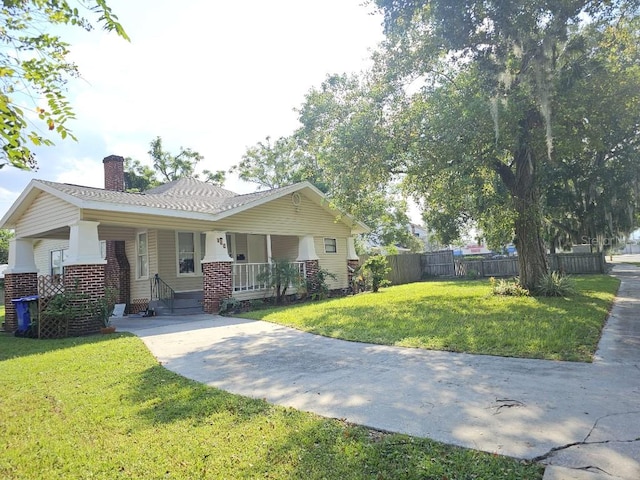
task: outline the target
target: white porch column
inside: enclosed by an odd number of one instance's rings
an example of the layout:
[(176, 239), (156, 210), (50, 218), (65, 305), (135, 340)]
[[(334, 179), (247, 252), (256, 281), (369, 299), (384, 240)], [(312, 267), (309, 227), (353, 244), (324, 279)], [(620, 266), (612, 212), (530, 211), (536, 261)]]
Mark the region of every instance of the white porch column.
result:
[(267, 233), (266, 238), (267, 260), (268, 264), (272, 262), (272, 248), (271, 235)]
[(223, 300), (232, 296), (233, 290), (233, 260), (229, 255), (225, 231), (210, 231), (205, 232), (206, 238), (206, 254), (202, 261), (203, 269), (203, 307), (205, 312), (213, 314), (218, 313)]
[(20, 238), (13, 238), (9, 240), (9, 246), (8, 267), (4, 272), (10, 274), (31, 273), (37, 273), (37, 268), (35, 263), (33, 245), (33, 240)]
[(100, 243), (98, 233), (98, 228), (99, 222), (81, 220), (70, 226), (69, 248), (67, 259), (64, 263), (64, 266), (77, 265), (104, 265), (108, 262), (101, 255)]
[(226, 232), (222, 231), (210, 231), (204, 232), (206, 236), (205, 256), (200, 263), (221, 262), (233, 262), (233, 259), (229, 256), (226, 236)]
[(318, 260), (319, 258), (316, 253), (315, 248), (314, 239), (312, 235), (308, 235), (303, 237), (299, 237), (298, 254), (296, 261), (303, 261)]
[(353, 237), (347, 237), (347, 260), (355, 260), (359, 261), (359, 257), (356, 252), (355, 245), (355, 238)]

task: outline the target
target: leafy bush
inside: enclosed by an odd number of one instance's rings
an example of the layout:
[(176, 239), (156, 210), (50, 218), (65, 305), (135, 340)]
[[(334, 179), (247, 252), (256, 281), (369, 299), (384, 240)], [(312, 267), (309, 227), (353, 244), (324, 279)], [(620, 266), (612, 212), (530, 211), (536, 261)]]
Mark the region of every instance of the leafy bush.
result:
[(473, 269), (468, 269), (465, 276), (466, 276), (466, 278), (473, 280), (477, 279), (480, 277), (480, 273), (477, 271)]
[(329, 288), (327, 281), (329, 278), (335, 280), (337, 279), (336, 275), (329, 271), (321, 268), (313, 275), (306, 280), (306, 291), (311, 294), (311, 300), (319, 300), (327, 298), (329, 293)]
[(390, 285), (391, 282), (385, 279), (385, 277), (391, 270), (385, 257), (381, 255), (373, 255), (366, 260), (362, 266), (362, 269), (366, 278), (371, 284), (373, 292), (378, 292), (379, 288)]
[(301, 276), (298, 266), (285, 259), (273, 260), (270, 267), (261, 272), (257, 277), (258, 281), (266, 284), (269, 288), (273, 288), (276, 293), (276, 304), (282, 304), (286, 296), (287, 287), (297, 288), (301, 282)]
[(535, 290), (536, 295), (550, 297), (565, 297), (573, 295), (577, 292), (575, 284), (572, 278), (560, 272), (555, 271), (544, 275)]
[(268, 305), (265, 303), (265, 299), (250, 299), (248, 303), (250, 311), (251, 310), (255, 310), (263, 308)]
[(517, 296), (515, 297), (529, 296), (530, 294), (529, 290), (523, 287), (520, 283), (518, 277), (510, 281), (505, 279), (496, 280), (494, 277), (490, 277), (490, 282), (492, 289), (493, 294), (503, 296)]
[(219, 313), (222, 314), (227, 313), (238, 312), (241, 308), (242, 304), (239, 300), (234, 297), (230, 297), (222, 300), (220, 304)]

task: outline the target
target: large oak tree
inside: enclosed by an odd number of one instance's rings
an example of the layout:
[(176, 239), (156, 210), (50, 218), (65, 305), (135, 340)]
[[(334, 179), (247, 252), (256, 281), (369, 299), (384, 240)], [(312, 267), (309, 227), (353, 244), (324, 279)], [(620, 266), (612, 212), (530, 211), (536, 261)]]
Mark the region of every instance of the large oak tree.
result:
[[(533, 289), (548, 269), (544, 239), (544, 190), (541, 184), (543, 170), (565, 160), (557, 157), (554, 133), (561, 85), (558, 81), (563, 71), (572, 69), (580, 55), (575, 51), (586, 52), (582, 38), (614, 26), (622, 19), (636, 17), (638, 2), (566, 0), (553, 2), (543, 0), (504, 2), (499, 1), (421, 0), (377, 0), (376, 3), (384, 15), (386, 36), (386, 75), (404, 88), (411, 81), (420, 81), (420, 95), (412, 103), (408, 130), (416, 134), (407, 149), (414, 156), (408, 161), (410, 181), (414, 189), (426, 196), (426, 205), (438, 205), (437, 194), (459, 204), (459, 211), (479, 212), (483, 207), (504, 209), (506, 218), (512, 213), (519, 258), (521, 283)], [(510, 205), (491, 201), (503, 197), (504, 189), (508, 195)], [(587, 119), (590, 115), (590, 105), (582, 105)], [(420, 115), (423, 123), (416, 129), (416, 120)], [(442, 213), (450, 214), (451, 203)], [(495, 214), (484, 218), (500, 218)]]

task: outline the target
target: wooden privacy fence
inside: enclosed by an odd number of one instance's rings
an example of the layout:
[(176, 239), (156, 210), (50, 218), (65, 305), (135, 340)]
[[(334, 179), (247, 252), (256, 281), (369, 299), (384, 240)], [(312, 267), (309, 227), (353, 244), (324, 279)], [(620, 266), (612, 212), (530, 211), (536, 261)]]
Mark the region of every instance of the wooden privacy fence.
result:
[(604, 253), (577, 253), (575, 254), (557, 254), (549, 255), (549, 266), (552, 271), (560, 271), (569, 274), (594, 273), (606, 273), (606, 263)]
[(445, 250), (443, 251), (420, 255), (423, 267), (424, 276), (439, 276), (452, 277), (456, 275), (455, 265), (453, 251), (451, 250)]
[[(386, 278), (394, 285), (416, 282), (428, 277), (513, 277), (519, 275), (518, 258), (514, 257), (495, 259), (482, 259), (465, 261), (462, 257), (455, 258), (451, 250), (422, 254), (408, 254), (385, 256), (391, 270)], [(606, 272), (606, 263), (603, 253), (576, 253), (574, 254), (552, 254), (548, 255), (549, 266), (551, 271), (560, 271), (567, 274), (593, 274)], [(365, 262), (368, 256), (363, 256), (359, 258), (361, 265)]]
[[(449, 267), (439, 263), (444, 257), (442, 252), (423, 254), (423, 270), (425, 276), (443, 276), (506, 277), (519, 275), (518, 257), (514, 257), (499, 259), (482, 259), (474, 260), (454, 259), (452, 253)], [(606, 272), (606, 263), (603, 253), (576, 253), (574, 254), (552, 254), (548, 255), (549, 266), (551, 271), (560, 271), (567, 274), (593, 274)]]
[[(423, 270), (421, 258), (422, 254), (407, 254), (386, 256), (388, 265), (391, 269), (386, 277), (393, 285), (397, 285), (421, 281), (423, 274)], [(370, 257), (367, 254), (360, 257), (360, 266)]]
[(514, 276), (518, 275), (518, 259), (513, 257), (512, 258), (479, 260), (469, 260), (471, 261), (459, 260), (455, 260), (455, 268), (456, 276), (501, 277)]

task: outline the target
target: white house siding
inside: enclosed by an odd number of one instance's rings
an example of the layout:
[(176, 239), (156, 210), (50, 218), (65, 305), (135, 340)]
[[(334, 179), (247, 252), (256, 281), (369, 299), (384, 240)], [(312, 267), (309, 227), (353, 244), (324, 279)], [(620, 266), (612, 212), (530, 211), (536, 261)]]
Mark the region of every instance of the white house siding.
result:
[[(231, 253), (234, 257), (235, 260), (239, 263), (247, 263), (248, 261), (247, 234), (235, 234), (235, 245), (231, 244)], [(238, 255), (243, 255), (245, 260), (237, 260)], [(232, 250), (235, 246), (235, 251)]]
[(124, 212), (84, 209), (82, 213), (83, 220), (92, 220), (101, 222), (103, 224), (133, 227), (137, 229), (165, 229), (169, 226), (175, 230), (186, 231), (203, 231), (211, 230), (211, 222), (200, 220), (195, 220), (179, 216), (154, 216), (143, 214)]
[(325, 236), (319, 237), (314, 237), (314, 243), (317, 254), (319, 258), (319, 264), (320, 268), (328, 270), (336, 275), (336, 280), (328, 279), (327, 283), (331, 289), (344, 288), (348, 287), (347, 264), (347, 242), (346, 238), (334, 237), (326, 236), (330, 238), (336, 238), (337, 244), (337, 253), (325, 253), (324, 242)]
[[(329, 213), (303, 195), (299, 206), (295, 206), (289, 196), (283, 197), (225, 219), (215, 224), (215, 229), (231, 232), (239, 232), (272, 235), (272, 258), (284, 257), (293, 258), (297, 256), (298, 236), (313, 235), (320, 266), (336, 275), (337, 280), (328, 280), (329, 288), (344, 288), (348, 287), (347, 268), (347, 253), (346, 240), (351, 234), (350, 228), (342, 222), (336, 221), (335, 216)], [(337, 254), (324, 254), (324, 241), (325, 237), (337, 239)], [(237, 234), (236, 242), (242, 236)], [(237, 245), (237, 251), (241, 253), (240, 249)]]
[(244, 233), (301, 236), (305, 235), (341, 237), (345, 238), (350, 235), (350, 228), (342, 222), (336, 222), (335, 216), (327, 212), (321, 207), (314, 203), (302, 194), (299, 206), (293, 205), (291, 198), (287, 196), (277, 199), (257, 207), (252, 208), (215, 223), (214, 229), (223, 231)]
[[(175, 291), (180, 292), (202, 290), (203, 286), (203, 279), (199, 262), (197, 257), (195, 264), (195, 273), (191, 275), (177, 275), (176, 238), (176, 231), (172, 230), (157, 230), (158, 247), (157, 268), (151, 272), (152, 275), (157, 272), (162, 280), (172, 287)], [(196, 244), (200, 241), (199, 232), (193, 232), (196, 234), (195, 239)], [(183, 230), (187, 232), (193, 230)]]
[(298, 245), (299, 241), (297, 236), (291, 236), (271, 235), (272, 249), (272, 257), (274, 260), (285, 259), (295, 260), (298, 254)]
[(50, 263), (50, 252), (53, 250), (60, 250), (68, 248), (69, 244), (69, 240), (47, 239), (43, 239), (34, 241), (34, 257), (35, 263), (38, 269), (38, 275), (49, 275), (51, 267)]
[(98, 225), (98, 234), (100, 240), (135, 240), (135, 234), (136, 230), (131, 228), (125, 227), (121, 227), (106, 225)]
[[(137, 249), (136, 239), (125, 241), (125, 251), (130, 267), (131, 299), (150, 299), (150, 280), (157, 271), (158, 267), (157, 255), (158, 247), (157, 230), (146, 230), (148, 240), (148, 254), (149, 278), (137, 279)], [(137, 231), (145, 231), (143, 228)]]
[(29, 207), (20, 218), (16, 224), (15, 230), (17, 237), (36, 236), (41, 233), (70, 225), (80, 218), (80, 213), (78, 208), (45, 192), (40, 192)]

